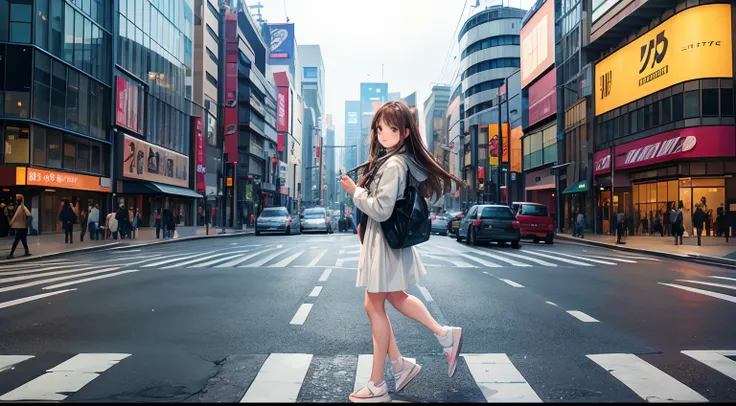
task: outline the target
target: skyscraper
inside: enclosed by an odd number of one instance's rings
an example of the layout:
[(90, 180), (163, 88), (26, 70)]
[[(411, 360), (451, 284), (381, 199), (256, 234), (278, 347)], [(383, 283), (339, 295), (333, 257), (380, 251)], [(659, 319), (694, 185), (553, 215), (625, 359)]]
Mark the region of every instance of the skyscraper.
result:
[(361, 105), (360, 101), (345, 101), (345, 118), (344, 143), (345, 147), (343, 155), (344, 157), (344, 161), (343, 165), (347, 171), (355, 167), (359, 164), (359, 159), (358, 152), (361, 134), (360, 115), (361, 117)]
[(358, 158), (359, 164), (368, 160), (370, 144), (370, 127), (372, 119), (375, 113), (380, 106), (388, 100), (388, 83), (376, 83), (371, 82), (360, 84), (360, 124), (361, 128), (360, 139), (358, 145)]

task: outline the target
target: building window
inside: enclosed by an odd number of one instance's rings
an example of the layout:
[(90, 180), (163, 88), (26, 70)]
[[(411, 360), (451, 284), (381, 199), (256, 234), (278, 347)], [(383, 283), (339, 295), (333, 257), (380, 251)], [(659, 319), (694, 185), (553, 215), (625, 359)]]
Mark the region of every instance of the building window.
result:
[(46, 128), (41, 126), (34, 126), (33, 131), (33, 151), (32, 164), (39, 166), (46, 166), (46, 157), (47, 153), (46, 146)]
[(9, 28), (9, 38), (10, 42), (31, 43), (31, 34), (32, 12), (33, 9), (32, 0), (11, 0), (10, 3)]
[(47, 160), (45, 164), (47, 167), (56, 168), (62, 168), (62, 133), (56, 130), (48, 129), (46, 132), (46, 142)]
[(684, 119), (684, 111), (683, 94), (679, 93), (672, 96), (672, 121), (678, 121)]
[(72, 170), (76, 170), (77, 152), (77, 139), (74, 137), (69, 137), (65, 136), (63, 146), (63, 169)]
[(17, 125), (8, 125), (5, 130), (4, 161), (7, 164), (13, 163), (18, 164), (29, 164), (29, 140), (30, 142), (28, 125), (19, 124)]
[(51, 78), (51, 59), (45, 54), (41, 52), (36, 52), (33, 91), (33, 118), (46, 122), (48, 122), (50, 117)]
[(210, 26), (206, 24), (206, 27), (207, 31), (214, 41), (219, 43), (219, 38), (218, 36)]
[(476, 64), (469, 67), (462, 75), (463, 80), (470, 76), (483, 71), (494, 69), (509, 67), (516, 68), (520, 68), (520, 58), (496, 58), (498, 59), (487, 60)]
[(721, 88), (721, 96), (720, 100), (721, 108), (721, 115), (724, 117), (733, 117), (734, 115), (733, 92), (733, 88)]
[(719, 89), (715, 88), (711, 88), (707, 89), (702, 89), (702, 115), (705, 117), (717, 117), (719, 114)]
[(473, 86), (472, 86), (465, 91), (465, 97), (468, 97), (480, 92), (500, 88), (505, 83), (504, 79), (495, 79), (488, 81), (482, 82)]
[(493, 47), (507, 45), (520, 45), (520, 35), (502, 35), (487, 38), (477, 41), (470, 45), (464, 50), (462, 54), (461, 59), (465, 59), (467, 56), (482, 50), (487, 49)]
[(210, 0), (204, 0), (207, 4), (209, 11), (215, 16), (219, 16), (219, 12), (218, 11), (209, 1)]
[(218, 59), (211, 50), (207, 47), (206, 46), (206, 50), (207, 54), (212, 61), (215, 65), (219, 65), (219, 61)]
[(685, 92), (685, 98), (684, 96), (685, 104), (685, 114), (684, 118), (694, 118), (699, 116), (700, 104), (700, 97), (699, 90), (694, 90)]
[(206, 72), (206, 77), (208, 82), (210, 82), (213, 86), (217, 87), (217, 79), (214, 78), (211, 74), (207, 73)]
[(6, 76), (4, 101), (5, 109), (5, 115), (15, 117), (30, 118), (30, 98), (32, 71), (32, 53), (31, 48), (24, 46), (18, 46), (8, 45), (6, 52), (6, 58), (2, 63), (9, 63), (10, 69), (5, 69)]
[(48, 48), (49, 30), (49, 0), (36, 0), (36, 5), (35, 38), (35, 44), (45, 49)]
[(54, 55), (58, 57), (62, 57), (63, 31), (64, 31), (63, 24), (64, 21), (63, 16), (63, 11), (64, 7), (63, 2), (57, 1), (51, 1), (51, 13), (49, 17), (51, 28), (51, 34), (49, 46), (49, 51)]
[(316, 67), (305, 67), (304, 70), (304, 78), (307, 79), (317, 79), (318, 77), (318, 68)]

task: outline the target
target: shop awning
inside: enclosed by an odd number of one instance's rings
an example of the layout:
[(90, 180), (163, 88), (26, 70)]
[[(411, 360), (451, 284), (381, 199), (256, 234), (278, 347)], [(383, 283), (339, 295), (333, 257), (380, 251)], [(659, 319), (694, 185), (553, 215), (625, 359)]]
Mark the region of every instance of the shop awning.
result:
[(161, 194), (195, 198), (202, 198), (202, 195), (190, 189), (186, 188), (168, 185), (152, 182), (133, 182), (125, 181), (123, 187), (123, 193), (128, 194)]
[(561, 193), (564, 194), (562, 195), (588, 192), (588, 190), (589, 190), (587, 181), (581, 181), (574, 184), (566, 189)]

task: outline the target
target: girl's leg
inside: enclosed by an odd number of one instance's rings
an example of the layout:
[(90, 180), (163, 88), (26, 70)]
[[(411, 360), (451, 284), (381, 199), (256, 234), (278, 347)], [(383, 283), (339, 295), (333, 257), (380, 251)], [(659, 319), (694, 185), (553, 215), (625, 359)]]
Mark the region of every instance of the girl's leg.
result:
[(422, 324), (429, 329), (433, 333), (438, 336), (445, 335), (448, 331), (437, 322), (429, 312), (423, 302), (417, 298), (402, 291), (388, 293), (387, 296), (388, 301), (399, 311), (406, 316)]
[(371, 326), (373, 339), (373, 364), (371, 377), (371, 381), (378, 383), (383, 381), (383, 374), (386, 356), (389, 348), (391, 333), (391, 327), (385, 309), (386, 293), (372, 293), (366, 292), (365, 308), (369, 318)]
[(389, 328), (390, 336), (388, 351), (389, 360), (393, 362), (397, 361), (401, 356), (400, 352), (397, 345), (395, 337), (390, 320), (386, 314), (386, 320), (387, 318)]

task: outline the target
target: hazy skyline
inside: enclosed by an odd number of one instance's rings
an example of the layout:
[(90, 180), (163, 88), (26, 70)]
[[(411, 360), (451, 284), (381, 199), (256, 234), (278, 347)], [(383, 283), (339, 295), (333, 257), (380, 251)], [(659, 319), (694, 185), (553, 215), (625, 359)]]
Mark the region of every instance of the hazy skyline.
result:
[[(463, 24), (475, 0), (375, 0), (367, 1), (345, 0), (261, 0), (263, 18), (270, 23), (284, 23), (288, 12), (289, 22), (295, 24), (295, 37), (298, 45), (320, 44), (325, 70), (325, 114), (332, 114), (336, 135), (335, 142), (341, 144), (344, 139), (344, 101), (359, 99), (359, 82), (388, 82), (390, 92), (400, 92), (403, 98), (416, 90), (420, 117), (424, 117), (423, 104), (429, 95), (434, 83), (450, 84), (459, 62), (456, 27)], [(506, 0), (507, 5), (529, 9), (536, 0)], [(259, 1), (249, 0), (246, 5), (254, 5)], [(461, 19), (461, 13), (466, 2), (465, 13)], [(384, 77), (381, 81), (382, 63)], [(487, 3), (501, 3), (497, 0)], [(452, 49), (448, 59), (451, 43)]]

